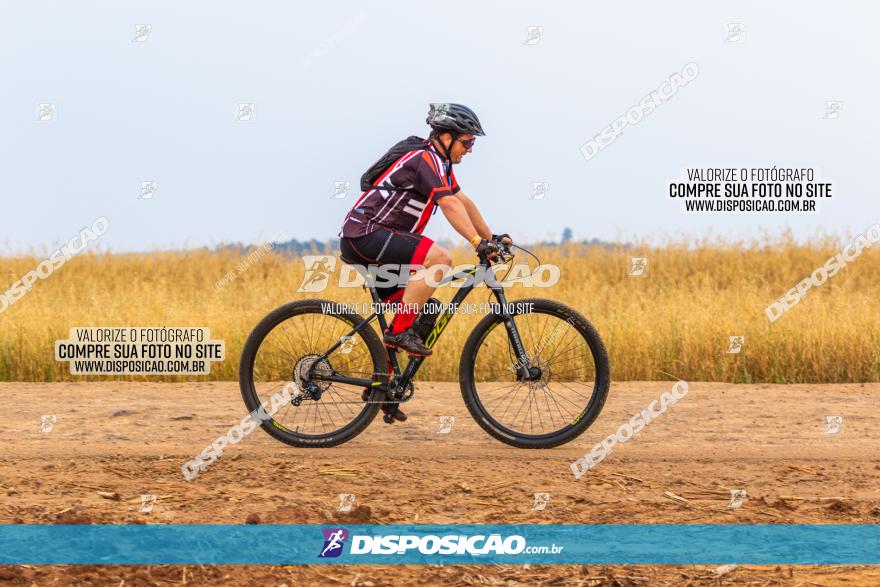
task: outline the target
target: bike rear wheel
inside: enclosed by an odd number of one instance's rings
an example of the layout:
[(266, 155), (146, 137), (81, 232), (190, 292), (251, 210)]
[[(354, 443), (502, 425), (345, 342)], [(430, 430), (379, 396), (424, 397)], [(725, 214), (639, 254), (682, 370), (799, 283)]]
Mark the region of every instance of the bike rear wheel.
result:
[(496, 314), (489, 315), (476, 326), (465, 344), (460, 363), (460, 385), (465, 404), (475, 420), (488, 434), (505, 443), (521, 448), (551, 448), (574, 440), (589, 427), (599, 414), (605, 402), (610, 382), (610, 368), (606, 350), (597, 331), (584, 316), (563, 304), (543, 299), (520, 299), (514, 306), (519, 310), (525, 310), (531, 304), (531, 312), (516, 313), (514, 319), (535, 377), (532, 381), (524, 380), (518, 372), (518, 360), (502, 317)]
[[(367, 326), (323, 359), (319, 358), (337, 342), (364, 320), (360, 315), (339, 311), (336, 303), (323, 300), (304, 300), (282, 306), (268, 314), (254, 329), (247, 340), (242, 353), (239, 375), (240, 388), (245, 405), (252, 413), (262, 405), (268, 411), (274, 397), (286, 387), (294, 396), (261, 423), (261, 427), (274, 438), (293, 446), (314, 448), (334, 446), (350, 440), (362, 432), (373, 420), (386, 394), (378, 389), (366, 390), (367, 402), (363, 397), (366, 387), (308, 378), (312, 365), (320, 374), (334, 374), (380, 382), (387, 382), (387, 356), (383, 345), (372, 327)], [(313, 383), (320, 390), (318, 399), (314, 399), (308, 386)]]

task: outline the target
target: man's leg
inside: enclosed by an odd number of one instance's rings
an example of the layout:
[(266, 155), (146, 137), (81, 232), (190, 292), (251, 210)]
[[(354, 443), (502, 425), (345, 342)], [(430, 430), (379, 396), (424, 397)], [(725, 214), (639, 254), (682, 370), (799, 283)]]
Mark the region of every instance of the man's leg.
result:
[(391, 324), (391, 334), (397, 334), (411, 327), (424, 303), (428, 301), (436, 288), (433, 284), (438, 283), (443, 277), (446, 269), (450, 266), (452, 261), (450, 253), (436, 243), (432, 243), (430, 248), (421, 264), (426, 268), (420, 275), (409, 278), (401, 300), (402, 308), (400, 313), (396, 314)]

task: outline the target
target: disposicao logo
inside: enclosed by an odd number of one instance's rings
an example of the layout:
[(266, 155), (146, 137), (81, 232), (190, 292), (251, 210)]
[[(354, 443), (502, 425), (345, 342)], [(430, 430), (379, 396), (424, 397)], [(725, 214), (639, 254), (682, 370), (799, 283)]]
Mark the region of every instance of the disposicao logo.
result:
[(338, 557), (342, 554), (344, 545), (349, 536), (349, 531), (343, 528), (322, 528), (324, 539), (323, 548), (318, 558), (333, 558)]

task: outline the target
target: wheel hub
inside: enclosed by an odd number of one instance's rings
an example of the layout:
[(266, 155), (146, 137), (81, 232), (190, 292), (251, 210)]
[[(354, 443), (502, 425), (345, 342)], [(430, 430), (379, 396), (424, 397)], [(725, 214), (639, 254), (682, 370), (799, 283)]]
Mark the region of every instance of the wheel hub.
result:
[(309, 354), (300, 358), (294, 366), (292, 372), (292, 376), (293, 380), (302, 394), (297, 395), (293, 400), (294, 405), (300, 405), (304, 397), (310, 399), (316, 400), (320, 399), (322, 393), (328, 389), (332, 382), (319, 379), (314, 380), (309, 377), (310, 373), (314, 374), (329, 375), (333, 374), (333, 369), (329, 362), (326, 358), (321, 359), (319, 355)]
[(516, 370), (516, 377), (518, 381), (533, 382), (538, 382), (544, 379), (547, 374), (549, 377), (549, 369), (545, 360), (542, 360), (538, 355), (529, 361), (529, 366), (527, 367), (528, 375), (524, 378), (520, 370)]
[(550, 367), (548, 362), (538, 355), (531, 359), (530, 364), (527, 368), (529, 375), (525, 378), (518, 370), (517, 375), (517, 380), (529, 383), (530, 387), (539, 386), (550, 379)]

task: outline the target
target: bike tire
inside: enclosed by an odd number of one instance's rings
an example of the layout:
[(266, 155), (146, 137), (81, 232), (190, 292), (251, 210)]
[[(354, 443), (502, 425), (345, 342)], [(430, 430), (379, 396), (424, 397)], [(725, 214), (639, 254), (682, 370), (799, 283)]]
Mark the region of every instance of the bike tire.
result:
[(576, 420), (564, 428), (553, 433), (542, 435), (528, 435), (519, 433), (501, 424), (494, 419), (480, 400), (476, 387), (474, 369), (479, 349), (484, 340), (495, 327), (503, 326), (503, 318), (497, 314), (490, 314), (480, 321), (469, 336), (463, 349), (460, 364), (460, 386), (465, 405), (478, 425), (492, 437), (511, 446), (528, 449), (544, 449), (551, 448), (570, 442), (582, 434), (597, 418), (606, 401), (610, 384), (610, 367), (606, 349), (597, 330), (582, 314), (563, 304), (550, 300), (533, 298), (515, 300), (517, 309), (532, 303), (532, 312), (548, 314), (571, 322), (589, 346), (595, 368), (595, 381), (589, 402)]
[[(272, 311), (256, 325), (246, 341), (242, 353), (239, 370), (240, 390), (245, 404), (249, 412), (253, 412), (261, 406), (254, 381), (254, 364), (261, 344), (272, 330), (289, 318), (304, 314), (320, 314), (332, 316), (345, 321), (353, 328), (364, 320), (362, 316), (352, 313), (338, 311), (337, 304), (328, 300), (308, 299), (287, 304)], [(362, 411), (347, 425), (332, 433), (317, 435), (301, 434), (288, 430), (273, 419), (263, 421), (260, 426), (272, 437), (291, 446), (306, 448), (323, 448), (335, 446), (348, 441), (360, 434), (373, 420), (379, 410), (379, 404), (374, 402), (384, 399), (385, 395), (383, 391), (373, 390)], [(373, 328), (369, 326), (360, 331), (361, 337), (367, 346), (373, 365), (373, 373), (387, 373), (387, 354), (384, 346)]]

